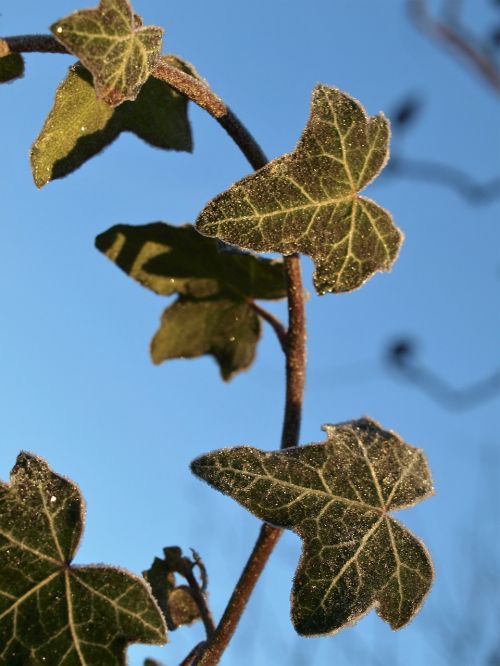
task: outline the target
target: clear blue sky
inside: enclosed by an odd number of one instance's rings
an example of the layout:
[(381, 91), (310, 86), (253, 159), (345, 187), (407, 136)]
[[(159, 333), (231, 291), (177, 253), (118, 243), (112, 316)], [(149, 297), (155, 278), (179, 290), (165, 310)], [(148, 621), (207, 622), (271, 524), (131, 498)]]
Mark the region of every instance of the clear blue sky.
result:
[[(114, 563), (140, 574), (166, 544), (197, 548), (209, 568), (212, 609), (218, 618), (257, 534), (259, 522), (234, 503), (190, 476), (187, 464), (200, 453), (224, 446), (247, 443), (267, 450), (278, 448), (283, 408), (283, 360), (272, 334), (267, 328), (253, 369), (224, 386), (211, 358), (151, 366), (147, 347), (166, 302), (129, 280), (93, 248), (94, 236), (117, 223), (192, 222), (205, 203), (249, 171), (248, 165), (218, 126), (200, 110), (190, 108), (195, 144), (193, 156), (150, 149), (133, 135), (123, 135), (113, 146), (72, 175), (37, 192), (31, 178), (28, 154), (71, 59), (60, 55), (30, 55), (24, 80), (2, 87), (0, 265), (2, 324), (0, 331), (0, 477), (6, 479), (20, 449), (32, 450), (79, 484), (87, 501), (87, 527), (77, 563)], [(449, 413), (416, 389), (397, 380), (382, 364), (383, 346), (400, 333), (420, 339), (422, 358), (457, 388), (481, 379), (499, 366), (499, 201), (473, 207), (450, 188), (386, 177), (368, 193), (391, 212), (407, 238), (394, 272), (378, 276), (354, 295), (316, 297), (312, 291), (310, 260), (303, 261), (308, 290), (309, 364), (302, 442), (322, 441), (320, 425), (369, 415), (428, 453), (437, 489), (436, 497), (398, 516), (430, 546), (438, 577), (427, 604), (412, 625), (394, 635), (374, 614), (334, 638), (308, 640), (296, 638), (289, 619), (289, 591), (300, 548), (297, 536), (286, 535), (275, 552), (223, 663), (246, 666), (255, 664), (448, 665), (458, 640), (481, 643), (464, 664), (485, 664), (484, 648), (492, 649), (500, 609), (491, 589), (498, 553), (498, 501), (492, 489), (499, 479), (498, 398), (461, 413)], [(189, 59), (246, 123), (271, 158), (293, 149), (307, 118), (311, 90), (317, 82), (337, 86), (361, 100), (370, 114), (391, 110), (407, 93), (421, 96), (425, 106), (400, 146), (409, 157), (439, 161), (462, 168), (480, 182), (499, 173), (498, 103), (491, 91), (453, 58), (427, 41), (407, 20), (404, 0), (228, 1), (180, 3), (136, 0), (134, 9), (149, 23), (166, 27), (165, 50)], [(45, 33), (52, 22), (81, 7), (72, 0), (4, 0), (1, 7), (0, 34)], [(135, 647), (130, 650), (130, 666), (140, 666), (146, 654), (175, 665), (203, 635), (200, 626), (171, 633), (171, 644), (164, 649)], [(466, 16), (480, 35), (500, 17), (492, 1), (468, 0)], [(283, 304), (274, 309), (285, 317)]]

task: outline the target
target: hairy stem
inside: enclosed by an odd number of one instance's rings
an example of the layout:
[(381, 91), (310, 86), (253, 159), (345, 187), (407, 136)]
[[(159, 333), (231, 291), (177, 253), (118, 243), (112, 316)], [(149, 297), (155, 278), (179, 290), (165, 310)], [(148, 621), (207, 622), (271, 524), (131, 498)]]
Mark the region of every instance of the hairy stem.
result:
[(204, 648), (206, 644), (203, 640), (195, 646), (188, 654), (178, 666), (192, 666), (194, 660), (197, 656)]
[[(305, 345), (306, 333), (304, 299), (299, 254), (284, 257), (287, 285), (289, 325), (286, 335), (277, 324), (272, 315), (263, 310), (261, 314), (273, 327), (282, 343), (286, 358), (286, 397), (281, 446), (285, 448), (298, 445), (299, 439), (302, 407), (305, 379), (306, 357)], [(282, 530), (263, 523), (256, 542), (228, 603), (221, 620), (206, 643), (197, 645), (182, 663), (209, 666), (217, 664), (233, 635), (259, 577), (281, 535)], [(267, 164), (267, 158), (255, 139), (231, 110), (204, 82), (169, 65), (159, 64), (152, 75), (160, 79), (204, 109), (222, 126), (240, 149), (252, 167), (257, 170)], [(33, 36), (11, 37), (4, 40), (12, 52), (48, 52), (65, 53), (65, 49), (52, 36), (34, 35)]]

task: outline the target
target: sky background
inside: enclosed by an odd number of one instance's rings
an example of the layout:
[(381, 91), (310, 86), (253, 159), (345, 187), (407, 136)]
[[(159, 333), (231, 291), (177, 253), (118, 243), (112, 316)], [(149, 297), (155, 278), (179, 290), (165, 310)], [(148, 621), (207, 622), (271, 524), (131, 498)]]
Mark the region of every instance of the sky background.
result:
[[(117, 223), (140, 224), (160, 220), (176, 224), (193, 221), (206, 202), (251, 170), (234, 145), (212, 119), (191, 104), (195, 149), (192, 155), (153, 150), (131, 135), (123, 135), (109, 148), (72, 175), (36, 191), (27, 155), (50, 109), (54, 92), (73, 60), (65, 55), (28, 55), (25, 79), (2, 87), (0, 265), (2, 324), (0, 331), (0, 478), (6, 480), (21, 448), (45, 457), (54, 470), (77, 481), (87, 501), (87, 527), (76, 562), (117, 564), (139, 574), (166, 545), (193, 547), (201, 553), (209, 572), (212, 610), (218, 619), (260, 528), (258, 521), (233, 502), (191, 476), (187, 465), (199, 454), (225, 446), (248, 444), (271, 451), (279, 446), (284, 396), (283, 358), (272, 332), (266, 326), (254, 367), (225, 386), (211, 358), (152, 366), (147, 349), (166, 302), (130, 280), (94, 249), (94, 236)], [(384, 363), (386, 345), (403, 334), (419, 340), (419, 358), (453, 386), (462, 388), (491, 374), (499, 365), (500, 200), (473, 205), (450, 188), (386, 175), (366, 193), (391, 212), (407, 239), (391, 274), (380, 274), (354, 294), (317, 297), (312, 289), (310, 259), (303, 261), (308, 300), (308, 372), (301, 442), (322, 441), (321, 425), (370, 416), (428, 454), (437, 496), (397, 516), (428, 545), (436, 566), (436, 583), (420, 615), (408, 627), (395, 634), (373, 613), (336, 637), (305, 640), (295, 635), (289, 619), (289, 593), (300, 550), (299, 538), (290, 533), (281, 538), (222, 664), (400, 665), (471, 665), (492, 665), (498, 624), (499, 484), (498, 396), (472, 408), (452, 413), (390, 371)], [(188, 59), (244, 121), (271, 159), (294, 148), (307, 119), (311, 91), (318, 82), (335, 86), (358, 98), (372, 116), (383, 109), (389, 116), (403, 98), (416, 95), (424, 105), (412, 126), (393, 141), (398, 154), (455, 165), (482, 183), (498, 175), (500, 146), (498, 98), (471, 70), (426, 39), (408, 20), (403, 0), (228, 1), (178, 3), (138, 0), (133, 5), (146, 23), (165, 26), (164, 50)], [(82, 7), (73, 0), (4, 0), (0, 6), (0, 34), (47, 33), (49, 24)], [(129, 650), (129, 665), (140, 666), (147, 655), (174, 666), (203, 635), (200, 626), (172, 632), (167, 648), (134, 647)], [(471, 0), (464, 2), (467, 24), (481, 37), (500, 22), (498, 2)], [(285, 318), (284, 303), (272, 309)]]

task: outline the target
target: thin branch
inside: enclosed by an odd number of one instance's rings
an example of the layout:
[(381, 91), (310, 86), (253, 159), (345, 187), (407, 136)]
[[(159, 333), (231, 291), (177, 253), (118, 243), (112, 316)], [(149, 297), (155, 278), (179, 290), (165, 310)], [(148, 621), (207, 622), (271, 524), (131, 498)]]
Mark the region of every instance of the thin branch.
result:
[(178, 666), (191, 666), (194, 662), (195, 659), (204, 648), (207, 642), (203, 641), (196, 645), (182, 661)]
[(289, 325), (287, 337), (286, 360), (286, 398), (284, 419), (282, 433), (281, 448), (296, 447), (299, 442), (302, 409), (305, 383), (306, 359), (306, 326), (304, 297), (299, 254), (293, 254), (284, 258), (287, 278), (287, 291), (289, 318)]
[(452, 49), (471, 65), (496, 92), (500, 92), (500, 70), (495, 62), (486, 56), (477, 46), (473, 44), (473, 40), (467, 38), (458, 27), (456, 20), (446, 23), (435, 18), (429, 13), (426, 0), (408, 0), (408, 9), (410, 16), (416, 25), (436, 41), (447, 47)]
[(231, 110), (208, 86), (205, 82), (179, 70), (171, 65), (161, 64), (153, 71), (153, 76), (165, 82), (171, 87), (188, 98), (206, 111), (222, 126), (237, 145), (254, 169), (258, 169), (264, 166), (268, 161), (264, 153), (251, 134)]
[(285, 327), (281, 321), (271, 313), (256, 303), (252, 301), (249, 303), (250, 307), (272, 327), (284, 352), (286, 353), (287, 336), (287, 332)]
[(412, 159), (393, 155), (386, 168), (385, 173), (392, 176), (406, 178), (441, 185), (450, 188), (462, 197), (472, 203), (481, 204), (490, 202), (500, 197), (500, 178), (495, 178), (485, 183), (477, 183), (466, 173), (454, 166), (427, 160)]
[(70, 54), (68, 50), (51, 35), (34, 34), (36, 35), (22, 35), (2, 38), (2, 41), (6, 42), (9, 48), (12, 53), (20, 53), (24, 52), (29, 53), (33, 52)]
[(211, 666), (217, 664), (235, 632), (237, 626), (258, 580), (275, 546), (282, 534), (282, 530), (263, 523), (253, 549), (243, 570), (230, 598), (223, 615), (217, 627), (215, 635), (198, 657), (194, 664), (198, 666)]
[(493, 372), (490, 376), (463, 388), (456, 388), (451, 386), (431, 369), (417, 363), (414, 357), (415, 351), (413, 343), (407, 340), (400, 340), (390, 346), (387, 353), (387, 361), (398, 373), (401, 377), (418, 387), (437, 402), (446, 408), (453, 411), (462, 411), (473, 407), (487, 400), (494, 398), (500, 391), (500, 369)]
[(182, 574), (187, 581), (199, 610), (201, 618), (202, 619), (207, 637), (209, 640), (214, 634), (216, 629), (212, 614), (207, 602), (206, 595), (199, 584), (193, 572), (192, 567), (191, 567), (182, 572)]

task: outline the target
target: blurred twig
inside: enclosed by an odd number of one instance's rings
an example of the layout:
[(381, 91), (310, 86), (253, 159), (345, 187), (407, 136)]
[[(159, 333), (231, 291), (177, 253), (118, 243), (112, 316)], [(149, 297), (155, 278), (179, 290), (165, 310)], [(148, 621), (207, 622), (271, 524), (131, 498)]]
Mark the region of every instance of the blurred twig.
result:
[(485, 204), (500, 197), (500, 177), (494, 178), (487, 182), (481, 183), (476, 181), (466, 172), (456, 166), (433, 160), (406, 157), (401, 154), (401, 143), (408, 130), (418, 118), (424, 106), (422, 98), (412, 94), (404, 97), (389, 114), (394, 134), (396, 148), (392, 152), (391, 158), (384, 172), (388, 176), (415, 180), (447, 187), (472, 204)]
[(471, 203), (481, 204), (489, 202), (500, 197), (500, 177), (495, 178), (485, 183), (479, 183), (475, 181), (466, 173), (458, 168), (451, 165), (430, 160), (422, 160), (398, 156), (393, 154), (386, 168), (386, 174), (388, 175), (441, 185), (449, 188)]
[(457, 0), (446, 0), (443, 19), (436, 18), (429, 11), (426, 0), (408, 0), (408, 8), (409, 14), (416, 26), (431, 37), (436, 42), (452, 50), (468, 63), (495, 92), (500, 92), (500, 69), (491, 55), (487, 44), (477, 40), (473, 35), (469, 34), (460, 19), (461, 3)]
[(421, 389), (437, 402), (449, 410), (459, 411), (475, 407), (478, 404), (494, 397), (500, 390), (500, 368), (492, 373), (489, 377), (463, 388), (458, 389), (451, 386), (431, 369), (417, 362), (414, 343), (407, 339), (400, 339), (391, 344), (387, 350), (386, 359), (389, 365), (398, 372), (400, 377), (410, 382)]

